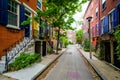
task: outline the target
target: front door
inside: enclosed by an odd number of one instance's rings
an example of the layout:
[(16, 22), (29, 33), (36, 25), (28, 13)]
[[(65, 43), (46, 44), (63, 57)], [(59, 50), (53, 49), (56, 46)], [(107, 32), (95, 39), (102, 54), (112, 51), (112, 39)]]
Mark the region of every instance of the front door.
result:
[[(25, 25), (25, 29), (24, 27), (25, 30), (25, 34), (24, 32), (25, 36), (26, 37), (30, 37), (30, 24)], [(27, 20), (30, 16), (31, 18), (31, 13), (27, 10), (25, 10), (25, 20)]]
[(105, 61), (109, 62), (110, 63), (111, 62), (110, 51), (110, 42), (106, 42), (104, 43), (105, 47)]
[[(26, 24), (28, 25), (25, 25), (25, 37), (30, 37), (30, 24)], [(25, 16), (25, 20), (27, 20), (28, 16)]]

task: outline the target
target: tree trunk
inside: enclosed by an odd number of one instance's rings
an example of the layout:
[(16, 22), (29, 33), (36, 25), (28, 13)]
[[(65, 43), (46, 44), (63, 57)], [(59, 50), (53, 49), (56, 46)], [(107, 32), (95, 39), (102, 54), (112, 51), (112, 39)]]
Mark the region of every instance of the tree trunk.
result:
[(58, 27), (58, 31), (57, 42), (56, 53), (57, 55), (58, 53), (58, 49), (59, 43), (60, 31), (60, 27)]

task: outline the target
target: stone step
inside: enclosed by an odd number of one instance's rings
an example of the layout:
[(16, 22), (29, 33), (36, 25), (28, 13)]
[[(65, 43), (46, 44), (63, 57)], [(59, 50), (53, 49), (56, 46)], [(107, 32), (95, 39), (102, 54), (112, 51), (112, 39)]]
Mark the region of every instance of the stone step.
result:
[(0, 61), (0, 73), (3, 73), (5, 70), (5, 61)]

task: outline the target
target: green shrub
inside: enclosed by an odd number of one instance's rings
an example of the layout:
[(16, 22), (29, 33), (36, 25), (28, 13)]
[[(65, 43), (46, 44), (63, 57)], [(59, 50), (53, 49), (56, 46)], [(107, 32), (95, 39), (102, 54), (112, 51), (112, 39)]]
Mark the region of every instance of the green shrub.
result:
[(62, 48), (58, 48), (58, 50), (62, 50)]
[(89, 41), (88, 39), (85, 39), (84, 42), (83, 46), (84, 45), (83, 47), (85, 51), (89, 51), (90, 48)]
[(19, 57), (16, 58), (14, 62), (9, 65), (8, 69), (11, 71), (12, 70), (13, 71), (14, 70), (18, 70), (26, 67), (31, 65), (33, 63), (39, 61), (41, 61), (41, 59), (40, 55), (36, 54), (29, 54), (21, 53)]
[(50, 54), (54, 53), (55, 52), (51, 49), (50, 49), (46, 51)]

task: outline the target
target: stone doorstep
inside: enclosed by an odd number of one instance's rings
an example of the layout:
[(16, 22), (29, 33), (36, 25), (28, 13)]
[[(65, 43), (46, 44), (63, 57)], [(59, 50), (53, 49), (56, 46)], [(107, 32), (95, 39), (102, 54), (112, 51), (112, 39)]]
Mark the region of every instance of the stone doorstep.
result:
[(17, 80), (17, 79), (9, 77), (4, 75), (0, 75), (0, 80)]

